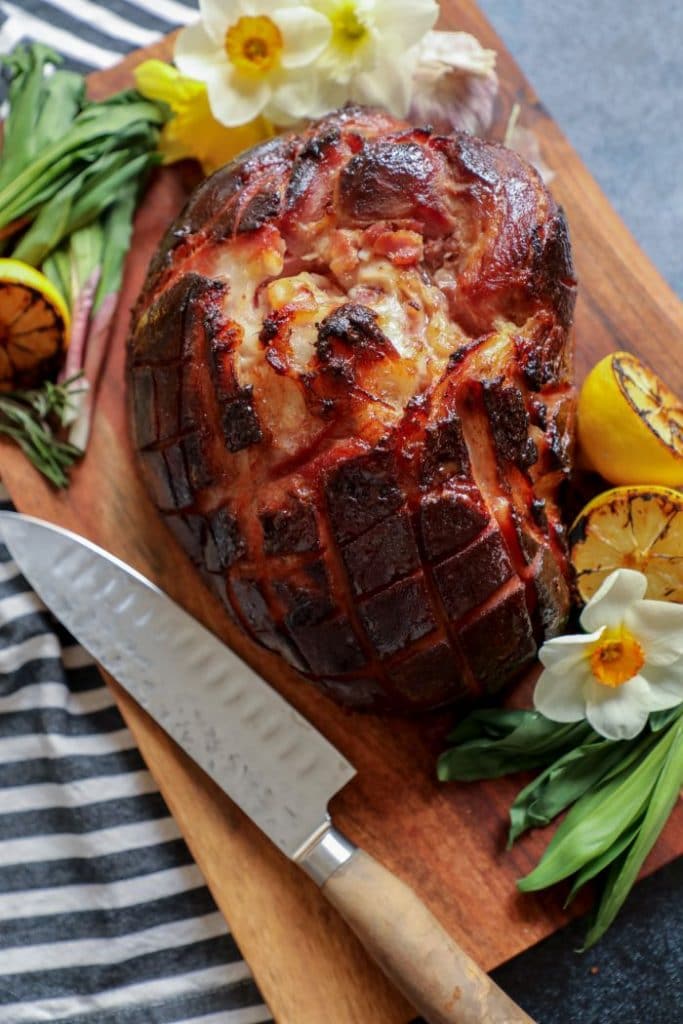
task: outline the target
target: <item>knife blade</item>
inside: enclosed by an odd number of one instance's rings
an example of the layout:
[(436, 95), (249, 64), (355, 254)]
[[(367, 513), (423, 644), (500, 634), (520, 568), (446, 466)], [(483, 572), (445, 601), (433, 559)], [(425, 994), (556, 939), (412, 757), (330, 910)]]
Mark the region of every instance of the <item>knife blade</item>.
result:
[(25, 578), (67, 629), (287, 856), (315, 880), (384, 970), (431, 1024), (534, 1024), (465, 954), (411, 890), (331, 825), (327, 802), (356, 774), (352, 765), (320, 733), (229, 648), (140, 573), (91, 542), (67, 530), (19, 513), (0, 512), (0, 526), (6, 544)]

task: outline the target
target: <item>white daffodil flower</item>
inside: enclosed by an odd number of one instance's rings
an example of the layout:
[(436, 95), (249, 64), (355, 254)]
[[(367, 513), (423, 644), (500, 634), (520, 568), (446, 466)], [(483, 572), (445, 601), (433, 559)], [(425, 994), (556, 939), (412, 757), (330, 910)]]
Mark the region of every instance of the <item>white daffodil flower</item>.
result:
[(318, 113), (331, 110), (350, 100), (382, 106), (396, 116), (405, 116), (409, 107), (413, 71), (417, 61), (419, 42), (432, 27), (438, 15), (438, 6), (434, 0), (312, 0), (314, 7), (327, 18), (331, 27), (331, 35), (327, 46), (316, 61)]
[[(214, 117), (224, 125), (231, 127), (245, 124), (261, 114), (279, 120), (308, 116), (306, 89), (291, 87), (301, 81), (303, 73), (325, 50), (332, 34), (332, 26), (329, 19), (309, 4), (293, 0), (199, 0), (200, 21), (181, 30), (175, 45), (174, 60), (181, 73), (206, 84), (210, 107)], [(282, 111), (276, 97), (287, 86), (292, 93), (291, 101), (297, 105), (293, 112)]]
[(643, 729), (651, 712), (675, 707), (683, 701), (683, 605), (664, 601), (644, 600), (648, 582), (642, 573), (620, 568), (609, 576), (583, 610), (580, 621), (587, 634), (558, 637), (545, 643), (538, 654), (544, 669), (536, 685), (533, 705), (548, 719), (561, 722), (578, 721), (585, 717), (595, 730), (610, 740), (632, 739)]
[(410, 105), (410, 120), (414, 123), (429, 124), (442, 131), (463, 130), (483, 136), (491, 126), (498, 87), (496, 71), (496, 51), (483, 48), (475, 37), (468, 33), (432, 31), (426, 34), (419, 47), (417, 64), (413, 73), (412, 94)]

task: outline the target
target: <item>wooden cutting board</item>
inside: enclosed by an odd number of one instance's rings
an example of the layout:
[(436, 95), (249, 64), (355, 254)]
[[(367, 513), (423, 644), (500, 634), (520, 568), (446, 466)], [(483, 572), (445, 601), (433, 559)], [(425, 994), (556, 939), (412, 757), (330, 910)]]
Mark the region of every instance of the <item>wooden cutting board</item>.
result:
[[(534, 864), (547, 842), (546, 832), (527, 837), (510, 852), (505, 851), (506, 811), (520, 784), (506, 780), (472, 785), (437, 785), (433, 766), (452, 717), (447, 712), (411, 722), (344, 712), (310, 689), (294, 672), (238, 635), (159, 519), (135, 473), (124, 417), (124, 345), (129, 313), (156, 240), (183, 200), (182, 175), (169, 169), (158, 176), (139, 212), (114, 339), (101, 390), (88, 452), (67, 493), (55, 494), (11, 446), (0, 447), (0, 472), (18, 508), (81, 532), (143, 571), (244, 656), (343, 751), (358, 767), (358, 776), (333, 802), (335, 823), (389, 867), (410, 882), (456, 938), (488, 970), (531, 945), (566, 922), (561, 892), (522, 896), (516, 893), (514, 881)], [(307, 879), (288, 863), (119, 688), (113, 687), (121, 709), (278, 1022), (289, 1024), (405, 1024), (414, 1014), (367, 959), (359, 944)], [(497, 118), (500, 138), (513, 101), (522, 105), (522, 123), (536, 130), (546, 162), (557, 172), (552, 187), (568, 214), (581, 288), (576, 321), (578, 375), (611, 349), (623, 347), (639, 354), (683, 394), (683, 307), (638, 247), (476, 7), (470, 0), (444, 0), (440, 27), (469, 30), (498, 52), (502, 91)], [(130, 68), (144, 56), (170, 54), (169, 42), (132, 56), (115, 69), (92, 76), (91, 91), (99, 96), (130, 83)], [(648, 863), (650, 871), (683, 852), (683, 815), (679, 807)], [(511, 697), (516, 704), (527, 700), (533, 678), (526, 678)]]

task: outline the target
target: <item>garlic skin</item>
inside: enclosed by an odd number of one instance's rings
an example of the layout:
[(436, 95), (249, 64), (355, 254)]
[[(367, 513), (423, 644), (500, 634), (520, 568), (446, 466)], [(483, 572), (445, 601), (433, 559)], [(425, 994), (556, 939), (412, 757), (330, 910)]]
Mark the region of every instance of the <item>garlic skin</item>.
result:
[(521, 111), (519, 104), (515, 104), (512, 109), (503, 141), (504, 145), (516, 152), (537, 170), (545, 185), (550, 185), (556, 174), (543, 158), (538, 138), (535, 132), (530, 128), (522, 125), (519, 120)]
[(413, 76), (409, 118), (413, 123), (428, 124), (442, 132), (462, 131), (481, 136), (487, 135), (493, 121), (499, 79), (495, 71), (496, 53), (483, 47), (475, 37), (465, 32), (449, 32), (433, 31), (427, 33), (417, 50), (417, 63)]

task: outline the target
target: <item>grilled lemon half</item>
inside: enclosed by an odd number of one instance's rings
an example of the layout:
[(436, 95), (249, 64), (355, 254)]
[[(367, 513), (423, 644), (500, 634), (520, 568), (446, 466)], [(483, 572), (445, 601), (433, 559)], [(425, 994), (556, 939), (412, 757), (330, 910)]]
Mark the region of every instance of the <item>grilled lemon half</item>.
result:
[(616, 352), (604, 358), (590, 372), (580, 392), (578, 407), (578, 436), (582, 451), (590, 466), (613, 484), (652, 484), (675, 486), (683, 484), (683, 403), (652, 370), (629, 352)]
[(609, 574), (619, 568), (630, 568), (643, 572), (648, 581), (647, 598), (683, 603), (683, 493), (660, 486), (616, 487), (599, 495), (582, 510), (570, 530), (570, 555), (575, 574), (576, 587), (582, 600), (588, 601)]
[(19, 260), (0, 258), (0, 390), (34, 386), (53, 374), (59, 366), (68, 341), (69, 311), (63, 298), (47, 277), (35, 268)]

